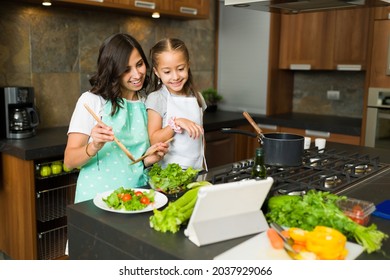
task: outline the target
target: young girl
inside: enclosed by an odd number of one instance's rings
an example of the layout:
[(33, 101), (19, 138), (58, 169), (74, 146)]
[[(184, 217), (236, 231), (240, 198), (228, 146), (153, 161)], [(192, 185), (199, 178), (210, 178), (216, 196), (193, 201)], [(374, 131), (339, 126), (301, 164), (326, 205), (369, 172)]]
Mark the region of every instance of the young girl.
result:
[[(147, 157), (143, 161), (132, 165), (129, 159), (114, 140), (114, 134), (131, 153), (136, 158), (142, 156), (150, 147), (147, 129), (147, 114), (144, 102), (145, 98), (144, 90), (146, 86), (148, 64), (142, 48), (134, 38), (127, 34), (120, 33), (111, 36), (105, 40), (99, 51), (97, 72), (90, 80), (92, 88), (80, 96), (73, 113), (68, 132), (68, 140), (65, 152), (64, 163), (68, 168), (75, 168), (82, 165), (77, 183), (75, 203), (91, 199), (98, 193), (115, 189), (121, 186), (128, 188), (140, 187), (146, 185), (147, 179), (143, 168), (160, 160), (167, 151), (168, 144), (154, 142), (153, 148), (158, 148), (158, 152)], [(85, 108), (84, 104), (88, 105), (101, 119), (104, 124), (98, 123)]]
[(167, 153), (160, 163), (164, 167), (170, 163), (176, 163), (185, 169), (189, 167), (197, 169), (207, 169), (204, 153), (203, 111), (207, 108), (205, 102), (201, 94), (195, 89), (190, 68), (189, 53), (187, 48), (181, 40), (173, 38), (168, 38), (160, 41), (151, 49), (150, 54), (152, 64), (151, 75), (151, 93), (147, 96), (146, 104), (148, 115), (148, 131), (150, 140), (152, 144), (165, 141), (174, 136), (174, 140), (170, 143), (169, 153)]

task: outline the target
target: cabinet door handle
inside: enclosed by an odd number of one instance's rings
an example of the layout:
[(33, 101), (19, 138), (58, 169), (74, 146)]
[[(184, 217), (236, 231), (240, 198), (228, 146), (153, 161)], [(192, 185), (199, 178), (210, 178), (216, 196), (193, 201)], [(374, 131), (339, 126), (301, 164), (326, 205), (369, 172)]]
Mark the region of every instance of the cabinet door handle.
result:
[(362, 65), (358, 64), (338, 64), (337, 66), (337, 70), (342, 71), (361, 71), (362, 69)]
[(290, 64), (290, 70), (311, 70), (311, 64)]
[(154, 2), (140, 1), (135, 1), (135, 6), (141, 8), (155, 9), (156, 8), (156, 4)]
[(184, 7), (180, 7), (180, 12), (183, 13), (188, 14), (197, 15), (198, 11), (196, 8)]
[(330, 132), (319, 131), (311, 130), (305, 130), (305, 134), (308, 136), (321, 137), (325, 138), (329, 138), (330, 136)]

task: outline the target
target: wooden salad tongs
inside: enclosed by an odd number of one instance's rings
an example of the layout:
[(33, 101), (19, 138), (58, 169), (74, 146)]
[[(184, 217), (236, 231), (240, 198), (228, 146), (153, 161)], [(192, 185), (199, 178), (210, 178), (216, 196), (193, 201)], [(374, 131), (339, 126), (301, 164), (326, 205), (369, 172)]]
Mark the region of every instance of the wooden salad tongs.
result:
[[(144, 155), (137, 159), (132, 163), (130, 164), (134, 164), (138, 162), (143, 160), (144, 159), (148, 156), (156, 152), (157, 152), (157, 148), (155, 148), (146, 153)], [(173, 139), (174, 141), (174, 137), (171, 138), (164, 142), (164, 143), (168, 143), (172, 141)]]
[[(136, 160), (134, 157), (120, 141), (121, 140), (117, 139), (114, 135), (114, 140), (125, 154), (126, 154), (131, 161), (135, 162)], [(84, 104), (84, 106), (88, 111), (94, 118), (97, 122), (102, 124), (105, 125), (101, 120), (93, 111), (87, 104)]]

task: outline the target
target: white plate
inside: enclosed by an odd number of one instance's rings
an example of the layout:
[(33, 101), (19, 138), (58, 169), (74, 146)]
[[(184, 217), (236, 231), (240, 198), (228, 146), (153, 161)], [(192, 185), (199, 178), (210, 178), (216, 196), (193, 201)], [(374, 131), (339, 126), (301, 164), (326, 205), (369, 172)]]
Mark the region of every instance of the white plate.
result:
[[(267, 236), (266, 231), (265, 231), (243, 242), (219, 255), (213, 258), (216, 260), (291, 260), (291, 257), (286, 253), (284, 249), (277, 250), (272, 247)], [(346, 249), (348, 250), (348, 254), (346, 257), (347, 260), (352, 260), (357, 258), (363, 251), (363, 247), (358, 244), (350, 242), (346, 242)]]
[[(107, 205), (102, 199), (107, 197), (115, 191), (113, 190), (105, 192), (96, 195), (94, 199), (93, 198), (93, 202), (97, 207), (107, 211), (118, 213), (127, 214), (133, 214), (147, 212), (154, 210), (152, 209), (157, 209), (163, 206), (168, 202), (168, 198), (163, 194), (159, 192), (155, 191), (155, 201), (142, 210), (131, 211), (123, 210), (124, 209), (118, 210), (114, 209), (107, 206)], [(135, 191), (148, 192), (151, 190), (149, 189), (141, 189), (137, 188), (132, 190), (134, 190)]]

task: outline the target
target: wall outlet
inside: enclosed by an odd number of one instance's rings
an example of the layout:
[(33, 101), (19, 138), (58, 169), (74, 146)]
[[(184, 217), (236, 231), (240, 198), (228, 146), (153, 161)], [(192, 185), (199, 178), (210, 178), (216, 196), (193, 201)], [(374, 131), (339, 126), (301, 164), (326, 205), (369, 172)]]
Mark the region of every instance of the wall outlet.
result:
[(339, 100), (340, 98), (340, 91), (332, 90), (328, 90), (327, 93), (327, 99), (332, 100)]

